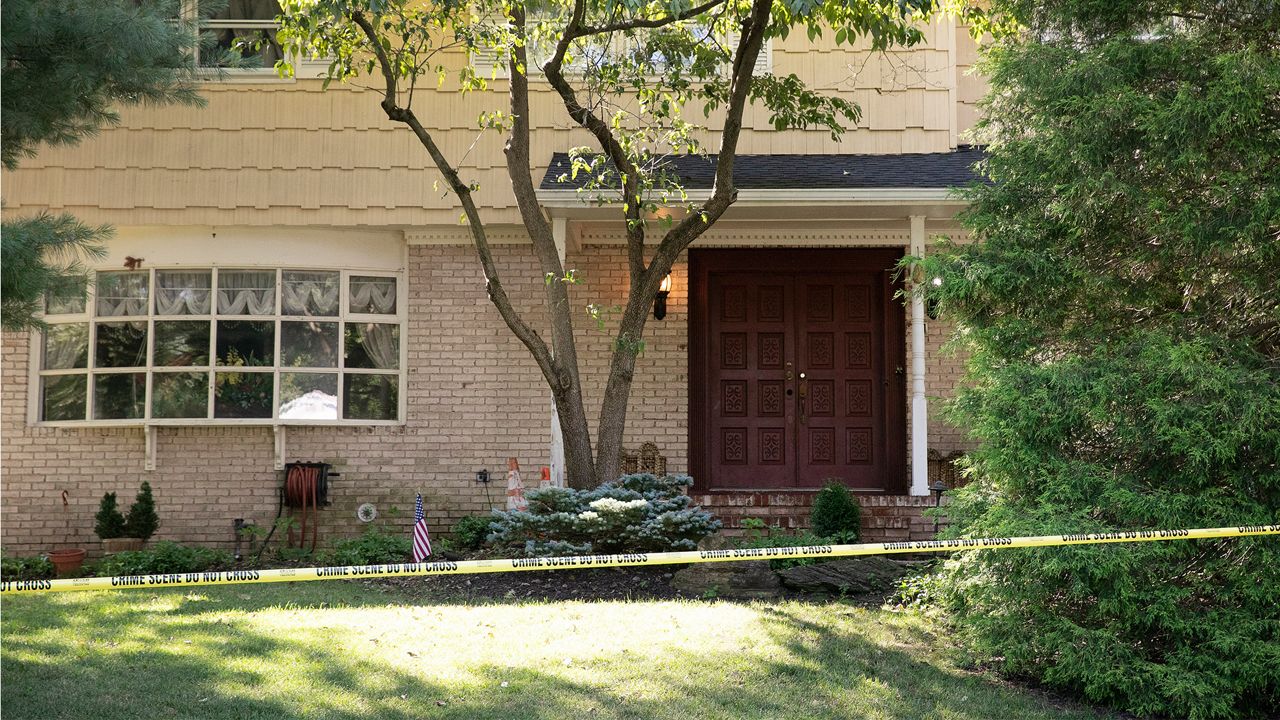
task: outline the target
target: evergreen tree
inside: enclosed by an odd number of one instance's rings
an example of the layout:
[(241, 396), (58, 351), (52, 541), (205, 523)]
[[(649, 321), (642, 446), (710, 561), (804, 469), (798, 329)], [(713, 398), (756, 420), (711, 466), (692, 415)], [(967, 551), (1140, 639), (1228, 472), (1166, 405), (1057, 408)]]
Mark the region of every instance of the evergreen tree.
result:
[[(986, 49), (981, 67), (992, 83), (979, 136), (988, 145), (987, 182), (969, 190), (971, 245), (947, 245), (913, 271), (962, 329), (959, 341), (972, 351), (969, 382), (951, 406), (954, 421), (973, 430), (980, 444), (969, 460), (970, 485), (953, 493), (951, 535), (991, 536), (1275, 523), (1280, 516), (1280, 28), (1280, 14), (1269, 0), (1145, 2), (994, 0), (993, 14), (1021, 25)], [(1280, 707), (1280, 543), (1274, 537), (961, 554), (948, 569), (953, 618), (978, 657), (1003, 669), (1137, 713), (1197, 718), (1276, 717)]]
[(148, 482), (144, 481), (128, 513), (125, 523), (125, 537), (147, 540), (155, 533), (159, 526), (160, 522), (156, 511), (151, 488)]
[[(71, 145), (118, 121), (117, 105), (175, 103), (198, 105), (202, 102), (195, 89), (193, 49), (200, 37), (191, 23), (179, 20), (179, 0), (8, 0), (0, 6), (0, 56), (0, 84), (0, 156), (6, 169), (15, 169), (21, 158), (33, 156), (41, 145)], [(42, 213), (34, 217), (7, 220), (0, 231), (4, 270), (0, 276), (0, 310), (6, 331), (40, 327), (38, 316), (47, 294), (55, 303), (83, 296), (88, 276), (81, 259), (100, 259), (110, 228), (85, 225), (71, 216)]]
[(95, 533), (103, 540), (123, 537), (125, 532), (125, 518), (118, 508), (118, 502), (116, 493), (110, 492), (103, 495), (98, 512), (95, 516)]

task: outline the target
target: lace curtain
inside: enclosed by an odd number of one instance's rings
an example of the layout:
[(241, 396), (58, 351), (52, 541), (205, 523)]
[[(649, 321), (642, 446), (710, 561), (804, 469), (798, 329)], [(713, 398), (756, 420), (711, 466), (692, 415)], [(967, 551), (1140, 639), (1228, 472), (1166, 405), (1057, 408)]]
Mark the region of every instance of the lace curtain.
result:
[(340, 274), (335, 272), (309, 272), (293, 271), (283, 273), (282, 297), (283, 315), (322, 316), (337, 316), (339, 308)]
[(378, 314), (394, 314), (396, 310), (396, 278), (351, 276), (350, 281), (350, 289), (349, 312), (355, 313)]
[(275, 310), (275, 271), (230, 270), (219, 270), (218, 313), (236, 315), (273, 315)]
[(157, 284), (155, 298), (157, 315), (206, 315), (210, 313), (211, 285), (211, 273), (207, 271), (159, 271), (157, 275)]
[(108, 317), (147, 315), (149, 277), (147, 272), (114, 273), (98, 273), (96, 285), (96, 315)]
[(362, 324), (360, 336), (361, 344), (376, 368), (383, 369), (398, 369), (399, 359), (398, 334), (399, 326), (390, 324), (371, 324)]
[(88, 328), (87, 324), (72, 324), (70, 325), (51, 325), (45, 332), (43, 369), (65, 369), (86, 367), (87, 355)]

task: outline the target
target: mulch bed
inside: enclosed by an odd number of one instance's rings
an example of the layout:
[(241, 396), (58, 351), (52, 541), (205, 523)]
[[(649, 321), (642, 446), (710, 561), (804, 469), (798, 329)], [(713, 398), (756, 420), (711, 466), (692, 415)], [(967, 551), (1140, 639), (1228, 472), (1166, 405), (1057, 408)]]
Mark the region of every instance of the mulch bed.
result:
[(674, 567), (650, 568), (610, 568), (500, 573), (412, 578), (383, 578), (375, 582), (396, 588), (410, 595), (472, 602), (498, 600), (591, 601), (634, 600), (666, 600), (687, 597), (671, 587), (670, 582)]

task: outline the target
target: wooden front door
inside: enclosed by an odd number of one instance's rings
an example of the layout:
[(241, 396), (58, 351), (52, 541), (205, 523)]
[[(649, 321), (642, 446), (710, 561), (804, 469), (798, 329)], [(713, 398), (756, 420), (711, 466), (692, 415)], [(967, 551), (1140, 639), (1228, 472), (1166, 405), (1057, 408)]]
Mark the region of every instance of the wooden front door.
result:
[(835, 478), (855, 490), (898, 492), (905, 491), (905, 364), (904, 311), (891, 276), (900, 250), (844, 250), (695, 250), (690, 252), (692, 311), (690, 330), (691, 389), (690, 446), (695, 481), (700, 489), (809, 489)]

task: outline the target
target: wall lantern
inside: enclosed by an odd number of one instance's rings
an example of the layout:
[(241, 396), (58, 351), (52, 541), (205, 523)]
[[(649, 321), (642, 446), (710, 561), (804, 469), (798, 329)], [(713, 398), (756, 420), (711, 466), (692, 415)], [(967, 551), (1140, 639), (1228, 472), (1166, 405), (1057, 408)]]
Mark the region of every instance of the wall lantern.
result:
[(662, 280), (654, 301), (654, 318), (658, 320), (664, 319), (666, 312), (666, 305), (671, 286), (671, 274), (667, 273)]

